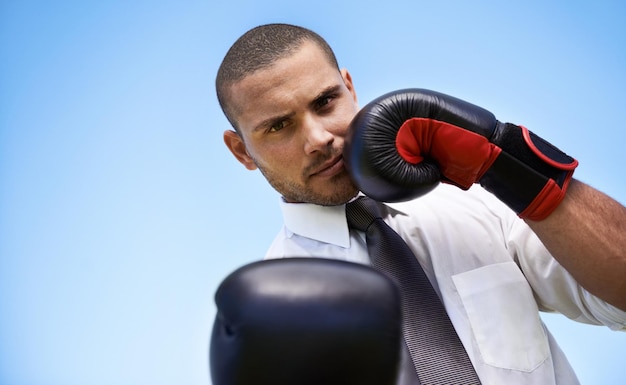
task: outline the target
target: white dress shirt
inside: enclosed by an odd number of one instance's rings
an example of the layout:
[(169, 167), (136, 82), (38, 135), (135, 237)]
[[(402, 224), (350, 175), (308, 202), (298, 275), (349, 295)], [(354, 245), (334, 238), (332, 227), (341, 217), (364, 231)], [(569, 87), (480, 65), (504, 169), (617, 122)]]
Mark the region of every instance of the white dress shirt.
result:
[[(559, 312), (576, 321), (607, 326), (615, 330), (626, 330), (626, 313), (597, 298), (578, 285), (567, 271), (552, 257), (529, 227), (501, 202), (477, 185), (466, 192), (454, 186), (441, 185), (432, 192), (412, 201), (389, 204), (390, 215), (383, 219), (401, 235), (415, 254), (443, 301), (452, 322), (483, 384), (558, 384), (569, 385), (579, 383), (566, 358), (539, 317), (538, 310)], [(266, 258), (307, 257), (331, 258), (369, 265), (364, 234), (348, 228), (344, 205), (327, 207), (310, 204), (291, 204), (280, 201), (285, 223), (266, 254)]]

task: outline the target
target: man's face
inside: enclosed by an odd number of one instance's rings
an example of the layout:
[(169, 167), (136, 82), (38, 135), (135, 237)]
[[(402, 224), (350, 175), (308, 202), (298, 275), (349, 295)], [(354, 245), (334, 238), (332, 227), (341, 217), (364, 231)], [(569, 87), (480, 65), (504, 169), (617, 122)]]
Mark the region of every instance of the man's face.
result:
[(230, 98), (233, 114), (239, 128), (241, 136), (232, 131), (225, 131), (224, 137), (225, 142), (236, 158), (250, 170), (259, 168), (270, 184), (289, 202), (309, 202), (324, 205), (343, 204), (358, 193), (344, 166), (342, 153), (348, 126), (358, 109), (356, 96), (349, 73), (345, 70), (339, 71), (331, 65), (321, 49), (311, 42), (305, 42), (294, 54), (278, 61), (272, 66), (254, 73), (231, 87)]

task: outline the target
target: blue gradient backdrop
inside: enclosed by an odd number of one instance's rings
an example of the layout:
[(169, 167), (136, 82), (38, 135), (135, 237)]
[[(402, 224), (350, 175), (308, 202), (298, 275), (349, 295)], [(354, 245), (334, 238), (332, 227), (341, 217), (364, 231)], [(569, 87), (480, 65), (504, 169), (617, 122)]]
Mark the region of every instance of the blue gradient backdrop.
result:
[[(445, 92), (490, 109), (503, 120), (524, 124), (579, 159), (578, 177), (624, 202), (626, 198), (624, 170), (626, 63), (626, 7), (622, 1), (397, 1), (278, 1), (148, 0), (73, 1), (1, 0), (0, 5), (0, 385), (132, 385), (209, 384), (207, 347), (215, 309), (212, 296), (221, 279), (235, 268), (260, 258), (281, 225), (277, 194), (269, 188), (259, 173), (245, 171), (226, 150), (220, 137), (228, 125), (217, 104), (212, 82), (221, 59), (232, 42), (247, 29), (270, 21), (302, 24), (323, 34), (334, 47), (341, 65), (350, 69), (362, 104), (385, 92), (404, 87), (423, 87)], [(574, 323), (557, 314), (543, 317), (568, 355), (584, 384), (623, 384), (626, 377), (626, 334)]]

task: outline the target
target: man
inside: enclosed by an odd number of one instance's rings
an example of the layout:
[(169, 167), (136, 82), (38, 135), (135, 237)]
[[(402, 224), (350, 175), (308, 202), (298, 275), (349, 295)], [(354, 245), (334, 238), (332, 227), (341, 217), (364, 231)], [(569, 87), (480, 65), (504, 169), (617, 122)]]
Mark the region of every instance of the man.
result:
[[(570, 384), (578, 382), (563, 354), (540, 321), (537, 310), (558, 311), (579, 322), (605, 325), (615, 330), (626, 330), (626, 208), (602, 193), (572, 178), (563, 200), (542, 220), (521, 219), (503, 203), (478, 186), (465, 191), (449, 184), (439, 186), (432, 192), (408, 202), (389, 204), (389, 214), (384, 220), (401, 235), (413, 251), (437, 290), (483, 384)], [(282, 24), (273, 24), (254, 28), (242, 36), (229, 50), (218, 72), (216, 83), (218, 98), (224, 112), (235, 130), (224, 131), (224, 141), (237, 160), (250, 170), (259, 169), (268, 181), (283, 197), (281, 204), (285, 225), (268, 251), (266, 258), (309, 256), (338, 259), (365, 264), (370, 263), (362, 234), (347, 227), (344, 205), (360, 193), (345, 166), (343, 153), (348, 127), (358, 110), (356, 91), (349, 71), (339, 68), (332, 50), (320, 36), (303, 28)]]

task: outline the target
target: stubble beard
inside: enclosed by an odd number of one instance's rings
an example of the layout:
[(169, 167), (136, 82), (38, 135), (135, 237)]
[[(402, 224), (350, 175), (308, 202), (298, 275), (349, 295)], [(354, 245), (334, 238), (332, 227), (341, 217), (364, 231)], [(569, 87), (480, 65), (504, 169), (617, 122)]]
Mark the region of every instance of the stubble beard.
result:
[[(258, 162), (255, 162), (258, 168), (268, 182), (276, 191), (280, 193), (287, 202), (311, 203), (324, 206), (332, 206), (346, 203), (359, 192), (346, 169), (326, 180), (325, 185), (328, 187), (322, 187), (325, 191), (317, 191), (312, 188), (307, 188), (307, 186), (285, 178), (274, 171), (270, 171)], [(303, 180), (308, 180), (309, 170), (314, 168), (331, 158), (330, 156), (321, 159), (313, 165), (303, 171)]]

